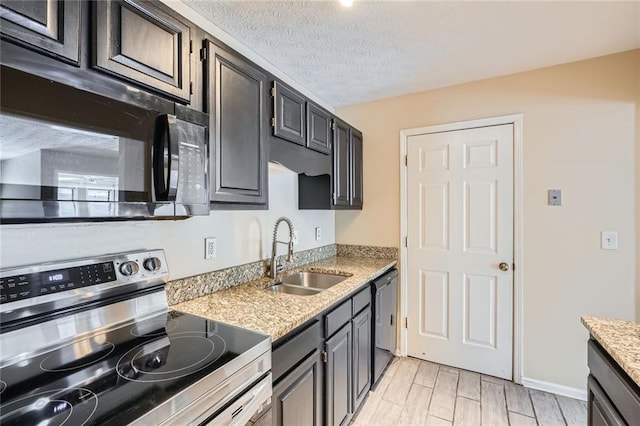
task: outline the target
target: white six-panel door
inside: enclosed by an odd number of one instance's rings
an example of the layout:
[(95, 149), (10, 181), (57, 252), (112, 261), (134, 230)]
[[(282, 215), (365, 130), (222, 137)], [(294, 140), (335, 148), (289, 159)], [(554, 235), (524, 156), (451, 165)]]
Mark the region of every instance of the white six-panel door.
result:
[(504, 125), (411, 136), (407, 138), (408, 261), (407, 270), (407, 294), (408, 306), (407, 343), (408, 355), (512, 380), (513, 295), (513, 124)]

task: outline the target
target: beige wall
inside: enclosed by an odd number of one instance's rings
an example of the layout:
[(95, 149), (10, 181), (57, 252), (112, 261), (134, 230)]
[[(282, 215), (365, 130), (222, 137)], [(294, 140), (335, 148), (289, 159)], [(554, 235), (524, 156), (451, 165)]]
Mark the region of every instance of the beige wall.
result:
[[(586, 332), (580, 323), (581, 314), (630, 319), (636, 319), (636, 234), (635, 150), (640, 50), (619, 54), (343, 108), (338, 113), (364, 132), (364, 154), (365, 208), (360, 212), (337, 212), (336, 217), (336, 242), (398, 247), (399, 235), (399, 130), (518, 113), (524, 115), (524, 265), (520, 265), (524, 273), (523, 352), (523, 377), (583, 389), (586, 385)], [(619, 234), (619, 251), (600, 250), (601, 230), (616, 230)], [(563, 207), (546, 206), (546, 190), (550, 188), (562, 188)]]

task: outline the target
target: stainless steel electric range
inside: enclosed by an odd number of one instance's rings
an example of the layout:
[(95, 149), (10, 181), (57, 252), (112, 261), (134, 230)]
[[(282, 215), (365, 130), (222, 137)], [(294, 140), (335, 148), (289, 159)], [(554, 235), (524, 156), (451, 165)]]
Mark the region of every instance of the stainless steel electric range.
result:
[(271, 342), (268, 336), (169, 309), (164, 286), (168, 278), (167, 262), (163, 250), (147, 250), (65, 262), (61, 262), (0, 271), (0, 425), (86, 425), (243, 424), (271, 400)]

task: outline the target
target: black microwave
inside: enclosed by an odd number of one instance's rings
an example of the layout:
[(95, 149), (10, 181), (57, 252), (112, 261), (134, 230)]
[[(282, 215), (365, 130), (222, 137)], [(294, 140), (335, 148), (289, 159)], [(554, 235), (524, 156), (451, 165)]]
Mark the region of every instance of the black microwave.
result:
[(171, 113), (155, 111), (84, 91), (3, 66), (2, 70), (0, 106), (0, 223), (15, 223), (84, 220), (113, 220), (167, 218), (183, 218), (194, 215), (209, 215), (208, 168), (208, 115), (196, 111), (176, 107)]

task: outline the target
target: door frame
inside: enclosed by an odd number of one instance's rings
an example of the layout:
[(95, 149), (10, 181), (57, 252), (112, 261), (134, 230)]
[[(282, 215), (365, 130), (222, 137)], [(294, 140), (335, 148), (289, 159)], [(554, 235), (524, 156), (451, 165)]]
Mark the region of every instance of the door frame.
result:
[(400, 286), (401, 290), (400, 317), (404, 319), (400, 335), (400, 352), (401, 356), (407, 356), (408, 338), (406, 324), (408, 312), (407, 287), (407, 273), (408, 249), (406, 245), (406, 238), (408, 234), (408, 204), (407, 189), (408, 169), (405, 159), (407, 152), (408, 137), (416, 135), (445, 132), (508, 124), (512, 124), (514, 129), (513, 164), (514, 193), (513, 204), (514, 210), (513, 249), (514, 255), (513, 282), (513, 370), (512, 374), (514, 383), (521, 383), (523, 374), (523, 352), (522, 348), (523, 326), (523, 271), (524, 267), (523, 246), (523, 214), (524, 210), (523, 193), (523, 113), (459, 122), (455, 122), (410, 129), (401, 129), (400, 134), (400, 228)]

